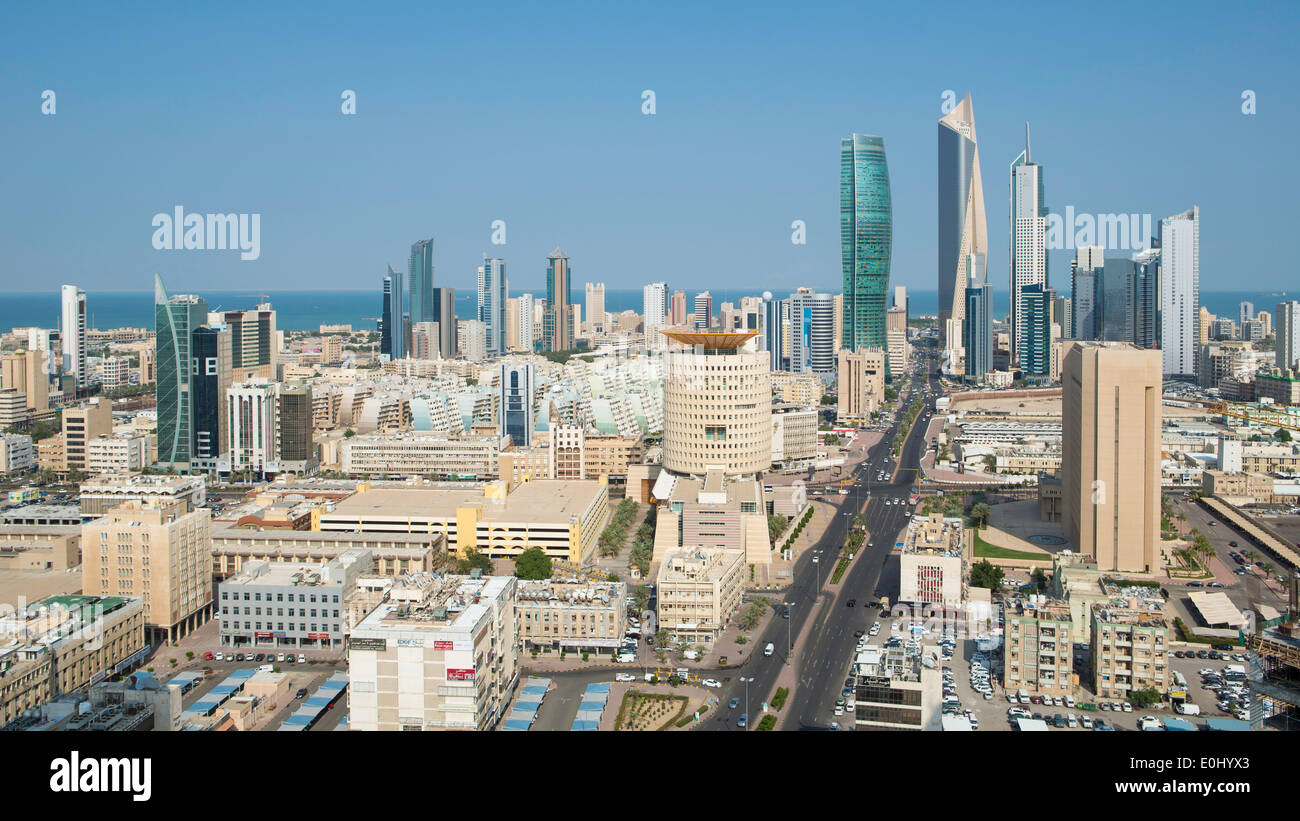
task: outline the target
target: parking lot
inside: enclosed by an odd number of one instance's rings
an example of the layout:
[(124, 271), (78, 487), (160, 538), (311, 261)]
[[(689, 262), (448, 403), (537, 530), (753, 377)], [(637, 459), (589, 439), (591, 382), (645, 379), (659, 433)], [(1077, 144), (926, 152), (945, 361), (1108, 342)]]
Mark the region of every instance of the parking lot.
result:
[[(276, 705), (276, 711), (269, 718), (265, 717), (255, 726), (257, 730), (275, 730), (330, 676), (337, 672), (346, 672), (346, 667), (342, 665), (319, 663), (295, 664), (275, 664), (289, 679), (289, 698), (284, 704)], [(166, 682), (182, 669), (202, 670), (205, 674), (196, 687), (182, 696), (182, 711), (187, 711), (205, 695), (222, 682), (233, 672), (251, 666), (247, 660), (243, 663), (213, 660), (194, 664), (172, 671), (157, 673), (159, 679)], [(343, 720), (347, 710), (347, 700), (345, 694), (327, 714), (312, 727), (312, 731), (330, 731)], [(295, 697), (301, 689), (306, 691), (303, 700)]]

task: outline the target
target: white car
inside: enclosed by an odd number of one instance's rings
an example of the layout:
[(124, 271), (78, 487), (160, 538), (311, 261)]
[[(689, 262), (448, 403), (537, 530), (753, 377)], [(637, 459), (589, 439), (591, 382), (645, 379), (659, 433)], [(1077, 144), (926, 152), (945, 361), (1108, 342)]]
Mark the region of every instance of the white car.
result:
[(1122, 711), (1126, 713), (1131, 713), (1133, 710), (1132, 705), (1126, 701), (1122, 703)]
[(298, 656), (298, 663), (307, 663), (307, 658), (305, 654), (300, 653)]
[(615, 679), (620, 682), (630, 682), (636, 680), (637, 676), (631, 673), (617, 673)]
[(620, 654), (617, 658), (617, 663), (635, 663), (637, 660), (637, 656), (633, 654)]
[(712, 688), (719, 688), (722, 686), (721, 682), (715, 679), (709, 678), (710, 679), (705, 679), (701, 682), (704, 686)]
[(219, 661), (225, 660), (222, 652), (218, 651), (218, 652), (214, 653), (214, 660)]

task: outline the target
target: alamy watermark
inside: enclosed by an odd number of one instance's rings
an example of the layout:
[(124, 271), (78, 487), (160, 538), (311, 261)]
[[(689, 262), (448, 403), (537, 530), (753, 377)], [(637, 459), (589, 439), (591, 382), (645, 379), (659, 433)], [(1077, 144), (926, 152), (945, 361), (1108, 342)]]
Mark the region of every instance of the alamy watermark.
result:
[(1046, 219), (1046, 247), (1050, 250), (1074, 249), (1078, 247), (1099, 245), (1109, 250), (1126, 251), (1144, 251), (1149, 249), (1152, 236), (1152, 214), (1076, 214), (1073, 206), (1067, 206), (1064, 215), (1050, 212)]
[(260, 255), (260, 213), (247, 214), (185, 213), (182, 205), (176, 205), (173, 214), (161, 213), (153, 215), (152, 226), (156, 229), (151, 240), (155, 250), (239, 250), (241, 259), (246, 261), (259, 259)]

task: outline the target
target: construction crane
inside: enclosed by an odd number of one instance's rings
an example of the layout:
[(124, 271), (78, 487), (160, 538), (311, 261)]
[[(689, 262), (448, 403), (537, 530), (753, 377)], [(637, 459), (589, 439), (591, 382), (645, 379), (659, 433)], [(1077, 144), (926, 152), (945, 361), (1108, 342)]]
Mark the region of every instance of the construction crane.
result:
[(1214, 412), (1230, 417), (1271, 427), (1296, 431), (1300, 431), (1300, 408), (1289, 405), (1277, 405), (1262, 403), (1232, 402), (1225, 401), (1209, 403), (1208, 407)]

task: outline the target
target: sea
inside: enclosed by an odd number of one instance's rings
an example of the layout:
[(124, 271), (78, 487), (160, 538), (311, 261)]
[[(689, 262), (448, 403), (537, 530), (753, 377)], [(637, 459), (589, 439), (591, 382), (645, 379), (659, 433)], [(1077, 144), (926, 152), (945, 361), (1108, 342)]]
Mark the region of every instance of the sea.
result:
[[(201, 294), (212, 311), (250, 309), (265, 298), (277, 312), (277, 328), (284, 330), (316, 330), (323, 324), (350, 324), (354, 330), (374, 330), (381, 310), (382, 295), (375, 290), (318, 290), (310, 291), (271, 291), (264, 294), (212, 290)], [(103, 330), (124, 327), (154, 327), (153, 292), (87, 291), (88, 328)], [(0, 330), (34, 326), (52, 328), (59, 326), (60, 293), (56, 290), (47, 292), (0, 294)], [(1278, 302), (1297, 298), (1284, 292), (1202, 291), (1201, 302), (1214, 314), (1237, 319), (1241, 301), (1253, 302), (1255, 310), (1275, 311)], [(643, 309), (643, 294), (640, 289), (606, 290), (605, 310), (615, 314), (629, 309), (640, 313)], [(938, 291), (909, 291), (909, 313), (912, 317), (937, 314)], [(766, 289), (780, 295), (786, 288), (758, 288), (750, 289), (710, 289), (716, 310), (723, 301), (738, 304), (742, 296), (761, 296)], [(476, 318), (476, 294), (471, 290), (456, 292), (456, 314), (461, 319)], [(1006, 294), (995, 291), (995, 317), (1008, 313)], [(574, 291), (574, 304), (583, 304), (583, 291)], [(696, 293), (688, 290), (688, 311)], [(545, 298), (545, 290), (526, 292)], [(511, 291), (512, 298), (525, 291)]]

